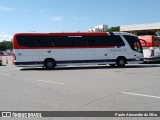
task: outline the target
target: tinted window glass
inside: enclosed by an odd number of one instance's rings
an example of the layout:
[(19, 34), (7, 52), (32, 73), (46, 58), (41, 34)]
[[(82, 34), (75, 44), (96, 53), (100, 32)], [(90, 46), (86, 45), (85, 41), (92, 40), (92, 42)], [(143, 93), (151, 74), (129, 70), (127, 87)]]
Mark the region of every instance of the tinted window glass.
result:
[(110, 41), (110, 45), (113, 46), (124, 46), (125, 44), (121, 37), (118, 35), (111, 35), (110, 37), (109, 35)]
[(71, 39), (73, 47), (74, 46), (88, 46), (88, 41), (87, 37), (69, 37), (69, 39)]
[(30, 47), (34, 47), (38, 45), (38, 39), (35, 39), (35, 37), (29, 36), (17, 36), (17, 40), (19, 45), (24, 46)]
[(95, 36), (90, 38), (90, 43), (94, 46), (108, 46), (109, 44), (109, 40), (108, 36)]
[(43, 47), (52, 47), (53, 45), (53, 39), (50, 37), (46, 37), (48, 36), (44, 37), (37, 37), (38, 41), (38, 46)]
[(83, 37), (79, 36), (80, 37), (72, 36), (61, 36), (63, 37), (58, 36), (56, 37), (54, 37), (54, 39), (56, 46), (61, 47), (74, 47), (83, 46), (87, 46), (88, 45), (88, 41), (87, 37)]
[(49, 47), (53, 46), (53, 39), (51, 37), (45, 36), (17, 36), (17, 40), (19, 44), (19, 45), (29, 47)]
[(137, 38), (138, 37), (124, 35), (125, 38), (129, 44), (132, 49), (134, 49), (134, 43), (138, 41)]
[(124, 35), (124, 37), (127, 41), (132, 49), (135, 51), (141, 52), (142, 53), (143, 52), (140, 41), (139, 41), (137, 37)]
[(57, 39), (55, 39), (57, 44), (56, 45), (56, 46), (61, 47), (70, 47), (72, 44), (70, 40), (69, 38), (68, 40), (68, 36), (61, 36), (63, 37), (59, 36), (57, 37), (53, 37), (55, 38)]
[(32, 47), (53, 47), (51, 46), (60, 47), (70, 47), (87, 46), (123, 46), (124, 44), (124, 43), (120, 36), (116, 36), (112, 35), (114, 36), (95, 36), (91, 37), (83, 36), (17, 36), (17, 40), (18, 42), (21, 46)]

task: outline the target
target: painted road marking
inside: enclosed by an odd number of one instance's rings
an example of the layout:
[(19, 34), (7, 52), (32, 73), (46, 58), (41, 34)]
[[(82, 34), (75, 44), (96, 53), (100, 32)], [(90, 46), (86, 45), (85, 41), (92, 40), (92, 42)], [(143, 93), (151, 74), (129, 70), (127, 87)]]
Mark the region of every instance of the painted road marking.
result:
[(66, 83), (57, 82), (51, 81), (41, 80), (37, 79), (36, 81), (41, 82), (51, 83), (55, 84), (59, 84), (64, 85)]
[(154, 96), (142, 94), (133, 93), (127, 92), (121, 92), (124, 94), (132, 95), (137, 96), (148, 97), (153, 98), (160, 99), (160, 97), (158, 96)]
[(1, 73), (0, 74), (1, 75), (6, 76), (10, 76), (12, 75)]

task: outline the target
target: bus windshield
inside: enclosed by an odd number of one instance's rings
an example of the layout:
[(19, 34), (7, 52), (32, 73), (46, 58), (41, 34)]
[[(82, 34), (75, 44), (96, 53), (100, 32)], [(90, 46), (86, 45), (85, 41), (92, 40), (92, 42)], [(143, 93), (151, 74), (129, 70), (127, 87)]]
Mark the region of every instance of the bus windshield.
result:
[(133, 50), (138, 52), (143, 53), (143, 50), (140, 42), (137, 37), (124, 35), (125, 40), (126, 39), (130, 46)]

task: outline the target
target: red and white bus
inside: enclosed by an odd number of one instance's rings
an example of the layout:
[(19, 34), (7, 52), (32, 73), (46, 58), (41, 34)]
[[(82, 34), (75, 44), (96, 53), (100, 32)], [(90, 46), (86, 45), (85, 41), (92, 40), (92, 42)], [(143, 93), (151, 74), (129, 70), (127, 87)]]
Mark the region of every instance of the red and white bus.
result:
[(2, 64), (2, 56), (0, 54), (0, 67)]
[(139, 63), (143, 62), (143, 53), (142, 48), (140, 42), (135, 35), (128, 33), (123, 32), (105, 33), (107, 32), (101, 33), (84, 33), (79, 32), (75, 33), (18, 33), (14, 35), (13, 40), (13, 49), (15, 56), (15, 65), (20, 66), (43, 66), (49, 69), (54, 68), (55, 66), (78, 65), (101, 64), (109, 64), (112, 66), (116, 65), (120, 67), (122, 67), (126, 65), (124, 64), (131, 63)]
[(145, 36), (138, 36), (138, 37), (140, 40), (141, 44), (143, 48), (144, 58), (144, 62), (156, 62), (154, 61), (160, 62), (160, 36), (147, 35)]

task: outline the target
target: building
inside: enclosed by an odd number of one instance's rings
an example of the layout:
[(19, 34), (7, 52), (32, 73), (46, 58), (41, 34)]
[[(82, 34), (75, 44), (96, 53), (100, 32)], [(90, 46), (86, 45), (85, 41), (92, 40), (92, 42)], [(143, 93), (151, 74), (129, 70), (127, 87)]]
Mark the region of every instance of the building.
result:
[(120, 31), (125, 32), (130, 32), (137, 35), (141, 34), (145, 34), (154, 33), (158, 35), (160, 35), (160, 22), (156, 23), (144, 24), (138, 24), (130, 25), (126, 25), (120, 26)]
[(95, 27), (88, 30), (90, 32), (104, 32), (108, 29), (108, 25), (97, 25), (99, 26), (95, 26)]

